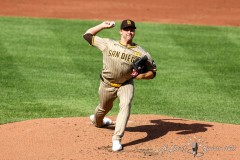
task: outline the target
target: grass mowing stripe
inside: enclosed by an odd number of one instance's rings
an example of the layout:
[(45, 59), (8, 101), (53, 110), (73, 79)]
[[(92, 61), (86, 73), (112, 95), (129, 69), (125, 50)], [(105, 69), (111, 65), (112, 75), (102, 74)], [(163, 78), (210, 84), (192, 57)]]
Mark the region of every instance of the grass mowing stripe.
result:
[[(99, 23), (99, 21), (90, 21), (47, 19), (17, 18), (0, 17), (0, 68), (0, 123), (4, 123), (33, 118), (87, 116), (92, 113), (98, 102), (97, 92), (99, 84), (99, 75), (102, 65), (102, 57), (99, 51), (87, 45), (81, 36), (88, 28)], [(215, 27), (179, 25), (171, 25), (138, 23), (135, 41), (148, 50), (154, 58), (158, 66), (158, 75), (153, 81), (136, 81), (136, 89), (134, 102), (132, 108), (132, 113), (138, 114), (145, 114), (149, 113), (169, 115), (178, 117), (239, 124), (239, 72), (239, 34), (239, 27)], [(98, 34), (103, 37), (119, 38), (118, 33), (120, 22), (117, 22), (116, 28), (109, 30), (104, 30)], [(118, 101), (116, 101), (110, 114), (115, 115), (118, 110)]]

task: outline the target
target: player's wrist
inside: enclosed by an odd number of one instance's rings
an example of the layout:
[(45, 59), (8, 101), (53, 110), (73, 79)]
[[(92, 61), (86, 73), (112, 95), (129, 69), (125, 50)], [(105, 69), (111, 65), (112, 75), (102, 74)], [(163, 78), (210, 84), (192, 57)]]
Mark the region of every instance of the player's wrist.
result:
[(135, 78), (135, 79), (139, 80), (143, 79), (143, 74), (138, 74)]
[(113, 21), (105, 21), (100, 24), (100, 25), (102, 29), (106, 29), (113, 28), (115, 26), (115, 22)]

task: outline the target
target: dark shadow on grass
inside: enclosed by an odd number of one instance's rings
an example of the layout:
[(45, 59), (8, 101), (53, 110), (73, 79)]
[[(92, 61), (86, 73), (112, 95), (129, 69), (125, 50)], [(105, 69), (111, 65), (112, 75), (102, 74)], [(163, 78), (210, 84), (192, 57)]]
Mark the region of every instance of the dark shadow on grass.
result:
[[(147, 142), (162, 137), (172, 131), (177, 131), (177, 134), (184, 135), (197, 133), (201, 132), (205, 132), (207, 131), (207, 127), (212, 127), (213, 125), (197, 123), (188, 124), (182, 123), (172, 122), (166, 121), (164, 121), (169, 119), (167, 119), (161, 119), (156, 120), (151, 120), (149, 121), (153, 124), (149, 125), (145, 125), (132, 127), (128, 127), (127, 126), (126, 131), (131, 132), (142, 132), (147, 133), (147, 136), (143, 138), (135, 140), (131, 142), (122, 145), (124, 146), (128, 146), (135, 145), (141, 143)], [(114, 127), (113, 126), (109, 126), (108, 129), (114, 129)], [(183, 121), (182, 119), (175, 119), (174, 121), (180, 120)], [(172, 118), (171, 121), (173, 120)]]

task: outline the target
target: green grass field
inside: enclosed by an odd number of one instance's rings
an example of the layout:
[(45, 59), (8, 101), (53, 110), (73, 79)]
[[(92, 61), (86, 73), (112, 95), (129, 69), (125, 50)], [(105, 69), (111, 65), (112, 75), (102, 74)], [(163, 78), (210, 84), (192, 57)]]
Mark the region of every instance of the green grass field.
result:
[[(31, 119), (53, 117), (69, 117), (90, 116), (98, 103), (99, 75), (101, 71), (102, 63), (101, 53), (96, 49), (90, 46), (83, 40), (82, 35), (87, 29), (101, 22), (99, 21), (89, 21), (71, 20), (0, 17), (0, 124)], [(135, 81), (135, 96), (132, 108), (132, 114), (155, 114), (172, 116), (182, 118), (228, 123), (240, 124), (240, 27), (217, 27), (182, 25), (171, 25), (148, 23), (137, 23), (138, 28), (136, 33), (135, 42), (150, 52), (157, 64), (158, 70), (157, 77), (150, 81)], [(116, 28), (102, 31), (99, 35), (115, 39), (119, 38), (118, 30), (121, 23), (117, 22)], [(118, 111), (118, 100), (117, 100), (109, 115), (116, 115)]]

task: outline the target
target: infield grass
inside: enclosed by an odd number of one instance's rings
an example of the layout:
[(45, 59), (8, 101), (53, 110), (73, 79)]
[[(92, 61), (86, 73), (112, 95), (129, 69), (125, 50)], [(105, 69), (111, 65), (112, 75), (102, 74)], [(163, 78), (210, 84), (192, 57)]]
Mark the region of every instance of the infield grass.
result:
[[(82, 35), (87, 29), (101, 22), (98, 21), (63, 20), (57, 19), (43, 19), (8, 17), (0, 17), (0, 124), (5, 123), (30, 119), (53, 117), (67, 117), (90, 116), (98, 103), (99, 74), (102, 67), (102, 56), (98, 50), (90, 46), (83, 40)], [(149, 23), (137, 23), (138, 28), (136, 33), (135, 42), (149, 51), (156, 62), (158, 69), (157, 77), (149, 81), (135, 81), (135, 95), (132, 108), (132, 114), (158, 114), (190, 119), (240, 124), (240, 52), (240, 27), (217, 27), (182, 25), (169, 25)], [(116, 28), (102, 31), (98, 35), (115, 39), (119, 38), (118, 30), (120, 22), (117, 22)], [(114, 104), (114, 109), (108, 114), (116, 115), (118, 111), (118, 99)]]

